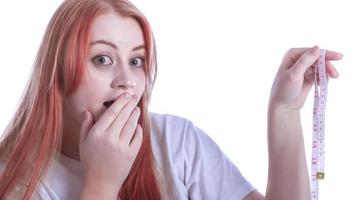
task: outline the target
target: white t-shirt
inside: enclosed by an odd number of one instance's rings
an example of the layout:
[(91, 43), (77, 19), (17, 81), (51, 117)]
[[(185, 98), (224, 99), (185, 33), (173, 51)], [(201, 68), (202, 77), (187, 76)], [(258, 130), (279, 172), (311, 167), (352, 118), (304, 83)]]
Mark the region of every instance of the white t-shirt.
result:
[[(220, 149), (216, 143), (202, 130), (194, 125), (191, 121), (184, 118), (168, 114), (150, 113), (152, 124), (152, 129), (151, 136), (153, 153), (156, 159), (156, 163), (163, 178), (163, 185), (169, 188), (164, 188), (166, 195), (164, 199), (187, 200), (238, 200), (242, 199), (255, 189), (241, 174), (239, 170)], [(49, 200), (76, 200), (82, 186), (82, 167), (80, 161), (75, 160), (61, 154), (58, 159), (51, 163), (48, 172), (42, 181), (39, 188), (38, 195), (40, 199)]]

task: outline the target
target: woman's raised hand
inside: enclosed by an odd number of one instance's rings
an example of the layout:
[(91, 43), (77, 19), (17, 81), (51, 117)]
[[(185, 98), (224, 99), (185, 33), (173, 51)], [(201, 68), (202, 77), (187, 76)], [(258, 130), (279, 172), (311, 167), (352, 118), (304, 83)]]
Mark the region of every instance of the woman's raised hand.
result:
[(80, 155), (80, 159), (84, 169), (84, 184), (89, 187), (94, 184), (98, 191), (102, 185), (105, 190), (111, 190), (116, 195), (128, 175), (142, 143), (142, 129), (138, 122), (140, 114), (140, 109), (136, 105), (136, 100), (128, 94), (129, 95), (121, 95), (103, 114), (94, 124), (93, 115), (88, 111), (85, 113), (81, 128), (79, 147)]
[[(314, 71), (313, 65), (319, 57), (320, 53), (319, 47), (315, 46), (311, 48), (294, 48), (289, 50), (284, 57), (282, 62), (279, 68), (272, 86), (269, 105), (271, 109), (282, 108), (297, 111), (301, 109), (311, 88), (314, 83)], [(334, 78), (338, 78), (338, 72), (330, 61), (340, 60), (342, 58), (342, 54), (331, 51), (326, 51), (326, 69), (328, 76)]]

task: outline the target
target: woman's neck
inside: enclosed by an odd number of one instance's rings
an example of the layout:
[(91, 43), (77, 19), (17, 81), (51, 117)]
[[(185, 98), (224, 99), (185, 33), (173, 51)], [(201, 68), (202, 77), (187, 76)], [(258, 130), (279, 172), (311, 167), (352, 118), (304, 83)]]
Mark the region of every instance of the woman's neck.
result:
[(63, 133), (62, 144), (61, 149), (61, 153), (71, 158), (76, 160), (80, 160), (79, 151), (79, 144), (80, 128), (80, 124), (69, 115), (64, 114)]

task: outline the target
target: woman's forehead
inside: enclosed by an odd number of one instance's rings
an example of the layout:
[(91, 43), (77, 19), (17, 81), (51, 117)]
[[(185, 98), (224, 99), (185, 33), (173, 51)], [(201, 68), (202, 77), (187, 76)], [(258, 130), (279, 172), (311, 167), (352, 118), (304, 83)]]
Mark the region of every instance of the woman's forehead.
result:
[(113, 44), (119, 48), (134, 48), (132, 47), (144, 44), (144, 39), (142, 30), (138, 22), (134, 18), (128, 17), (123, 17), (115, 13), (111, 12), (111, 13), (104, 14), (99, 16), (95, 19), (93, 24), (91, 28), (91, 33), (90, 44), (104, 44), (95, 41), (107, 41)]

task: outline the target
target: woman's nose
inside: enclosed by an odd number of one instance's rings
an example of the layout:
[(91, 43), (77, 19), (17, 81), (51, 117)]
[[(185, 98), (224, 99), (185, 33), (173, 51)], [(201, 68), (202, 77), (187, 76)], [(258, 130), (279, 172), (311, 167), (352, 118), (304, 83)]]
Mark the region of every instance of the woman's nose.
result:
[(136, 85), (134, 81), (128, 81), (124, 82), (123, 80), (123, 82), (116, 84), (115, 83), (115, 88), (122, 88), (126, 90), (129, 89), (134, 88)]
[(112, 83), (112, 88), (121, 88), (127, 90), (125, 89), (130, 89), (135, 87), (136, 86), (135, 79), (133, 72), (132, 72), (128, 69), (124, 69), (122, 70), (118, 70), (120, 71), (116, 76)]

